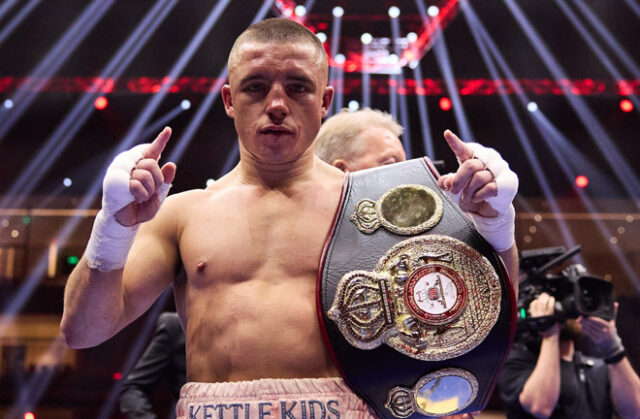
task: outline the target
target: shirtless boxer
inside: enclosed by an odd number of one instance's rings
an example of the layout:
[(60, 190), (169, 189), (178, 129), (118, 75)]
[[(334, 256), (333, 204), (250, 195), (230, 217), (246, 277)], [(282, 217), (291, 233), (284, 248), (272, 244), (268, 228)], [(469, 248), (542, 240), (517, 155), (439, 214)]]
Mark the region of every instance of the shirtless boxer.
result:
[[(317, 322), (315, 300), (316, 277), (321, 251), (338, 203), (344, 174), (313, 155), (313, 142), (334, 93), (327, 85), (328, 70), (325, 52), (317, 38), (302, 26), (284, 19), (270, 19), (252, 26), (237, 39), (229, 58), (229, 84), (223, 87), (222, 95), (227, 115), (234, 119), (240, 146), (240, 163), (228, 174), (205, 190), (192, 190), (172, 196), (163, 203), (177, 168), (172, 162), (159, 167), (158, 162), (172, 131), (167, 128), (149, 145), (138, 146), (116, 157), (105, 177), (103, 203), (82, 261), (70, 276), (66, 290), (61, 328), (70, 347), (83, 348), (103, 343), (143, 313), (173, 281), (175, 268), (182, 261), (187, 279), (174, 284), (176, 304), (186, 331), (187, 379), (177, 413), (193, 418), (224, 417), (299, 417), (314, 409), (331, 417), (368, 417), (368, 407), (344, 385), (328, 356)], [(492, 178), (483, 185), (467, 184), (467, 170), (446, 185), (453, 191), (464, 187), (462, 203), (491, 188)]]

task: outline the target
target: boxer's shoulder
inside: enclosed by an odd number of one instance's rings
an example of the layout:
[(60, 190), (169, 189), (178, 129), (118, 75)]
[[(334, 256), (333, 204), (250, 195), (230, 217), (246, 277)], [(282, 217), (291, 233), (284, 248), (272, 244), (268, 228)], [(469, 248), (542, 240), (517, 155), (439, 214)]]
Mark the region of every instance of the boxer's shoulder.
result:
[(198, 204), (206, 199), (208, 192), (201, 189), (191, 190), (169, 195), (160, 210), (159, 215), (169, 214), (173, 216), (179, 215), (193, 206)]
[(200, 222), (202, 217), (211, 220), (213, 214), (219, 215), (229, 210), (238, 199), (238, 194), (235, 187), (229, 184), (225, 185), (220, 184), (218, 185), (210, 186), (205, 189), (195, 189), (173, 194), (169, 196), (161, 208), (156, 218), (160, 218), (164, 222), (171, 223), (176, 223), (183, 226), (191, 222)]
[(143, 225), (143, 230), (148, 231), (164, 232), (167, 234), (171, 234), (176, 231), (176, 227), (182, 225), (185, 219), (188, 219), (193, 213), (194, 209), (201, 207), (203, 202), (205, 202), (209, 193), (204, 189), (186, 191), (169, 195), (162, 205), (153, 219)]
[(220, 199), (222, 194), (229, 191), (230, 187), (219, 184), (215, 184), (203, 189), (194, 189), (172, 194), (168, 197), (165, 204), (162, 209), (166, 206), (168, 211), (182, 211), (191, 207), (209, 203), (213, 200)]

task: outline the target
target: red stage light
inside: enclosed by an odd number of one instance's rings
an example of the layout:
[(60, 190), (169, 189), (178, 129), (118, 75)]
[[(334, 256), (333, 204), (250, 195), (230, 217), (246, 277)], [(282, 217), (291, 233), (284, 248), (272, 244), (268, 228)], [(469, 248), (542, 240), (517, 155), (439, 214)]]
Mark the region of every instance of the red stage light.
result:
[(113, 378), (114, 380), (118, 380), (122, 379), (122, 374), (121, 372), (117, 372), (113, 374)]
[[(30, 92), (100, 93), (104, 95), (112, 93), (125, 93), (146, 94), (157, 93), (166, 85), (169, 93), (209, 93), (220, 81), (214, 77), (197, 77), (185, 76), (175, 79), (167, 77), (138, 77), (121, 79), (88, 77), (52, 77), (46, 85), (38, 87), (31, 86), (28, 77), (0, 76), (0, 95), (7, 95), (16, 90), (28, 85)], [(633, 94), (640, 95), (640, 79), (622, 80), (613, 82), (594, 79), (576, 79), (561, 81), (546, 79), (457, 79), (456, 83), (462, 96), (471, 95), (515, 94), (523, 91), (535, 95), (565, 95), (564, 86), (572, 87), (576, 94), (587, 96), (619, 96), (620, 100)], [(427, 78), (422, 80), (406, 79), (407, 85), (415, 84), (425, 87), (424, 95), (433, 96), (441, 96), (446, 93), (445, 80)], [(361, 54), (351, 54), (342, 65), (331, 60), (330, 65), (340, 67), (349, 73), (361, 71), (363, 59)], [(345, 78), (345, 86), (355, 80), (350, 78)], [(360, 89), (360, 80), (356, 80), (354, 88)], [(378, 83), (373, 78), (370, 83)], [(389, 92), (379, 92), (384, 95)]]
[(627, 99), (624, 99), (620, 101), (620, 109), (624, 112), (630, 112), (632, 111), (634, 107), (632, 102), (631, 101)]
[(452, 107), (452, 103), (450, 99), (446, 97), (442, 97), (439, 101), (439, 105), (442, 110), (445, 111), (449, 111)]
[(580, 175), (575, 178), (575, 184), (580, 188), (584, 188), (589, 184), (589, 180), (586, 176), (582, 175)]
[(35, 419), (35, 415), (31, 412), (26, 412), (24, 415), (24, 419)]
[(94, 101), (94, 105), (97, 110), (101, 110), (105, 109), (108, 105), (108, 101), (104, 96), (100, 96)]

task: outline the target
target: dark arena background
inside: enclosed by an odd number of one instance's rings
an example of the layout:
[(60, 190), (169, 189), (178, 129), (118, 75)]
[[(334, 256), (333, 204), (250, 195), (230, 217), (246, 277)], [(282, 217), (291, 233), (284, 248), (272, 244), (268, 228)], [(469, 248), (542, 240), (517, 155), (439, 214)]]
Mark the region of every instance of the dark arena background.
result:
[[(0, 416), (12, 418), (120, 418), (117, 397), (123, 381), (147, 343), (159, 312), (173, 308), (169, 292), (141, 318), (101, 346), (84, 350), (69, 350), (59, 332), (64, 283), (84, 250), (100, 200), (102, 175), (115, 153), (150, 140), (167, 124), (174, 132), (162, 160), (177, 162), (178, 170), (172, 193), (201, 187), (225, 174), (237, 163), (238, 153), (233, 121), (226, 117), (218, 91), (226, 80), (228, 54), (235, 38), (252, 22), (280, 15), (303, 23), (323, 41), (330, 61), (330, 82), (337, 91), (331, 111), (369, 107), (390, 111), (406, 129), (402, 138), (408, 158), (426, 155), (441, 161), (444, 172), (455, 171), (457, 164), (441, 133), (449, 128), (466, 141), (474, 140), (499, 150), (521, 179), (516, 203), (516, 237), (519, 250), (581, 245), (582, 251), (566, 263), (581, 263), (590, 274), (611, 281), (619, 304), (618, 329), (634, 367), (640, 368), (640, 340), (634, 321), (640, 317), (640, 6), (639, 0), (275, 0), (5, 0), (0, 2), (0, 381)], [(169, 416), (171, 392), (161, 386), (154, 397), (158, 413)], [(480, 417), (506, 417), (496, 394)]]

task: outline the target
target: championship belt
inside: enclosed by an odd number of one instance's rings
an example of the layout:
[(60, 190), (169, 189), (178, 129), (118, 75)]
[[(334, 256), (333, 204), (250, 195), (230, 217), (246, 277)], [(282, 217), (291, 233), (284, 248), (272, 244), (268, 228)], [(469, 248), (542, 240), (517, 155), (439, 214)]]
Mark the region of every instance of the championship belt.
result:
[(346, 176), (340, 205), (324, 249), (318, 274), (318, 313), (325, 340), (334, 361), (348, 385), (383, 418), (406, 418), (435, 417), (482, 410), (486, 406), (513, 339), (515, 327), (515, 295), (504, 266), (493, 249), (475, 229), (469, 217), (442, 193), (436, 183), (437, 173), (428, 159), (423, 158), (353, 173)]

